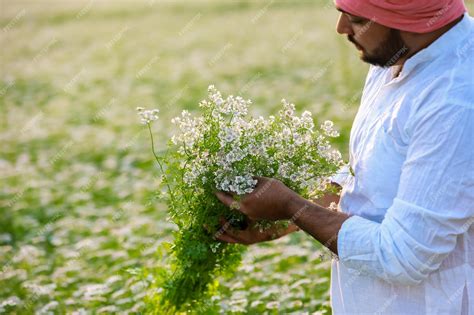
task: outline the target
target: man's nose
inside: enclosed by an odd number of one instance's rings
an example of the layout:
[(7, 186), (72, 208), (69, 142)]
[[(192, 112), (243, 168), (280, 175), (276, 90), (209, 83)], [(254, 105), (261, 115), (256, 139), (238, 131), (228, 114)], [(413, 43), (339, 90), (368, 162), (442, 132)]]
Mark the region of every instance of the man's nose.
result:
[(338, 20), (336, 27), (336, 29), (337, 33), (342, 34), (353, 35), (353, 30), (349, 20), (348, 19), (345, 15), (346, 14), (341, 13)]

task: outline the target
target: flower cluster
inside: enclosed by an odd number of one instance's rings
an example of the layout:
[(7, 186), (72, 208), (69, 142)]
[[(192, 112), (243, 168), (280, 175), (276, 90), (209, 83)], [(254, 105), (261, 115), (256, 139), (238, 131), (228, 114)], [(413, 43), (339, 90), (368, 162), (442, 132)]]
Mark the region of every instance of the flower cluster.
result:
[[(328, 138), (339, 136), (331, 121), (325, 121), (318, 131), (310, 112), (306, 111), (297, 116), (295, 105), (282, 99), (282, 108), (276, 116), (262, 117), (248, 117), (251, 101), (232, 95), (225, 97), (213, 86), (209, 86), (207, 99), (200, 102), (201, 114), (193, 117), (187, 110), (172, 120), (178, 131), (171, 139), (169, 151), (165, 157), (157, 159), (161, 169), (166, 171), (164, 182), (168, 188), (170, 216), (179, 229), (172, 250), (175, 265), (173, 275), (165, 279), (164, 290), (159, 300), (166, 305), (171, 305), (177, 310), (185, 309), (195, 301), (203, 298), (217, 274), (226, 271), (240, 261), (239, 250), (235, 245), (218, 243), (212, 236), (221, 228), (219, 222), (223, 217), (238, 227), (247, 220), (240, 212), (225, 207), (215, 198), (214, 191), (219, 190), (233, 193), (238, 198), (253, 191), (257, 183), (256, 176), (263, 176), (279, 179), (296, 192), (306, 198), (317, 197), (325, 191), (330, 177), (342, 164), (341, 154), (331, 147)], [(155, 112), (142, 110), (138, 112), (147, 125), (155, 119)], [(268, 222), (259, 222), (264, 226), (268, 226)]]
[(205, 114), (194, 118), (186, 111), (172, 121), (179, 128), (179, 133), (173, 137), (172, 141), (178, 148), (181, 158), (187, 162), (184, 170), (184, 181), (189, 187), (200, 186), (212, 179), (217, 189), (242, 195), (251, 192), (256, 184), (253, 176), (268, 176), (275, 177), (309, 192), (317, 193), (324, 189), (328, 176), (327, 172), (320, 172), (322, 161), (331, 165), (340, 165), (342, 155), (336, 150), (332, 149), (325, 136), (338, 137), (338, 132), (333, 129), (334, 124), (330, 121), (325, 121), (321, 126), (321, 132), (316, 131), (311, 113), (306, 111), (300, 116), (295, 115), (295, 105), (282, 99), (283, 108), (277, 117), (271, 116), (267, 120), (262, 117), (245, 119), (251, 101), (231, 95), (224, 99), (214, 86), (209, 86), (209, 99), (199, 103)]
[(137, 107), (136, 109), (140, 118), (140, 122), (145, 125), (150, 123), (153, 121), (158, 120), (159, 117), (158, 116), (159, 110), (157, 109), (149, 110), (145, 110), (145, 108), (141, 107)]
[(321, 128), (327, 136), (333, 137), (337, 137), (339, 136), (339, 132), (338, 131), (334, 129), (334, 124), (332, 121), (326, 120), (321, 126)]

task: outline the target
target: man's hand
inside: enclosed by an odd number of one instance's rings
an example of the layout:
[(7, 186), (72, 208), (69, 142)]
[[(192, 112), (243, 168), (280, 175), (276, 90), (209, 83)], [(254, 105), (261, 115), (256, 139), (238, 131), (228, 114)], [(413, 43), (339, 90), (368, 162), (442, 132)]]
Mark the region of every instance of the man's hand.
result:
[(253, 192), (242, 197), (238, 202), (234, 200), (233, 195), (223, 192), (217, 192), (216, 194), (220, 201), (228, 206), (239, 210), (252, 220), (259, 220), (263, 219), (270, 220), (281, 220), (290, 219), (292, 216), (289, 205), (292, 200), (299, 197), (296, 193), (287, 187), (279, 180), (263, 177), (258, 177), (258, 182), (256, 187)]
[[(238, 202), (234, 200), (233, 195), (222, 192), (216, 192), (217, 197), (226, 205), (239, 210), (253, 220), (263, 219), (272, 220), (290, 220), (300, 228), (311, 235), (317, 240), (336, 254), (338, 253), (337, 244), (337, 239), (338, 233), (344, 221), (350, 218), (348, 214), (329, 210), (322, 206), (307, 200), (303, 198), (277, 180), (263, 177), (259, 177), (256, 189), (251, 193), (242, 197)], [(222, 241), (247, 244), (251, 244), (271, 239), (271, 235), (258, 233), (250, 228), (250, 230), (222, 232), (215, 236)], [(334, 201), (338, 201), (339, 197), (334, 195)], [(291, 226), (290, 229), (296, 229), (296, 227)], [(320, 200), (324, 203), (329, 200)]]
[(259, 227), (255, 225), (255, 221), (250, 220), (249, 224), (247, 228), (242, 230), (235, 229), (231, 227), (229, 222), (222, 221), (222, 226), (220, 230), (216, 233), (215, 238), (222, 241), (229, 243), (237, 243), (247, 245), (273, 240), (299, 230), (297, 226), (291, 223), (287, 228), (279, 226), (272, 227), (262, 231), (260, 231)]

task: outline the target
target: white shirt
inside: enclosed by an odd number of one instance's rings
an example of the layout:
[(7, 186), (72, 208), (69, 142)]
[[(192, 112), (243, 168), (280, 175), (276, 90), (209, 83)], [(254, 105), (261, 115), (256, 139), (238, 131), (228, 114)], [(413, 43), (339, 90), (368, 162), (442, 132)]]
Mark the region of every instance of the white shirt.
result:
[(466, 14), (461, 21), (428, 47), (407, 60), (399, 76), (394, 79), (390, 68), (370, 67), (361, 101), (350, 135), (350, 164), (355, 175), (341, 173), (343, 187), (339, 209), (352, 215), (342, 226), (338, 234), (339, 260), (333, 260), (331, 282), (331, 300), (334, 314), (474, 314), (474, 62), (474, 20)]

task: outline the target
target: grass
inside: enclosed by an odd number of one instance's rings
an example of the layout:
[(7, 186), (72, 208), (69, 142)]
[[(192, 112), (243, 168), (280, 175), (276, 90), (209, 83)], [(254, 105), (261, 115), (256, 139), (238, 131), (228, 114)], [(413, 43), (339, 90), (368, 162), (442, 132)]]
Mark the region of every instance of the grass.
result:
[[(353, 47), (335, 33), (336, 11), (323, 1), (197, 1), (190, 3), (182, 1), (107, 2), (99, 1), (54, 1), (42, 2), (2, 1), (1, 27), (0, 126), (1, 133), (0, 252), (0, 312), (15, 314), (51, 313), (138, 313), (144, 310), (144, 299), (150, 279), (142, 280), (137, 274), (141, 268), (151, 268), (162, 262), (155, 252), (161, 242), (169, 239), (173, 226), (166, 221), (166, 207), (153, 199), (159, 174), (153, 162), (146, 130), (139, 125), (135, 112), (136, 105), (161, 109), (160, 123), (154, 126), (158, 141), (163, 143), (172, 132), (168, 121), (183, 109), (196, 110), (198, 101), (205, 97), (207, 86), (214, 83), (224, 94), (239, 94), (254, 101), (253, 113), (269, 114), (276, 110), (281, 98), (292, 100), (300, 111), (310, 110), (318, 120), (333, 119), (343, 135), (334, 143), (347, 156), (347, 145), (350, 127), (356, 110), (367, 66), (360, 62)], [(310, 237), (300, 232), (277, 241), (251, 247), (239, 272), (234, 278), (223, 280), (219, 296), (224, 312), (328, 312), (329, 259), (320, 260), (321, 247)]]

